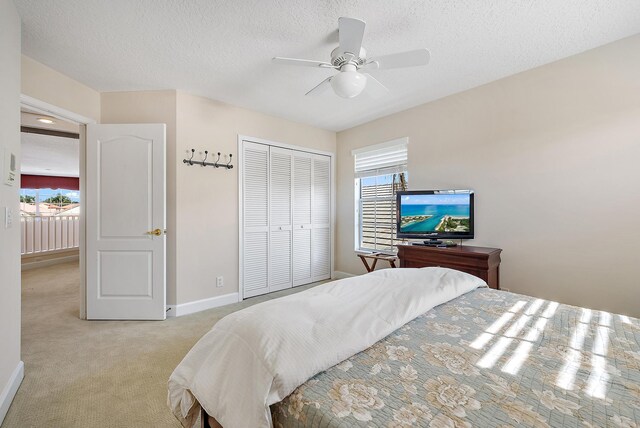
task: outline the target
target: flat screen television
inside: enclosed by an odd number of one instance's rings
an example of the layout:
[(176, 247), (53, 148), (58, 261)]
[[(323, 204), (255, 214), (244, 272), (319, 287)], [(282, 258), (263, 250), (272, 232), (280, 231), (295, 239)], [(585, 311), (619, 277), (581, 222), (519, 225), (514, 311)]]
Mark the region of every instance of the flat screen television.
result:
[(470, 190), (422, 190), (420, 191), (403, 191), (397, 192), (397, 237), (408, 239), (428, 239), (425, 244), (437, 245), (442, 243), (441, 239), (474, 239), (474, 192)]

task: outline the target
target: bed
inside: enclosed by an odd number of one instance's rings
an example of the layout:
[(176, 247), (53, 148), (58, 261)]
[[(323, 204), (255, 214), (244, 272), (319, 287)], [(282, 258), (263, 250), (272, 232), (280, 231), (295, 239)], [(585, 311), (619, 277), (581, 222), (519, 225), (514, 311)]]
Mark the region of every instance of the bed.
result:
[[(319, 370), (291, 389), (282, 400), (268, 402), (271, 419), (266, 426), (286, 427), (350, 427), (355, 426), (398, 427), (414, 426), (447, 427), (496, 426), (567, 427), (638, 426), (640, 422), (640, 321), (629, 317), (581, 308), (486, 288), (455, 271), (455, 279), (471, 281), (452, 298), (436, 300), (433, 306), (347, 358), (338, 355), (339, 362)], [(187, 426), (195, 420), (184, 419), (185, 408), (195, 409), (207, 397), (199, 397), (198, 381), (207, 376), (209, 366), (203, 372), (191, 373), (195, 380), (188, 390), (193, 399), (180, 400), (183, 423)], [(429, 271), (426, 281), (453, 275), (446, 268), (413, 269), (417, 278)], [(388, 287), (400, 279), (392, 276), (403, 274), (389, 272), (382, 282)], [(208, 403), (202, 407), (215, 414), (221, 405)], [(356, 285), (348, 283), (342, 287), (365, 287), (362, 277)], [(236, 403), (246, 411), (250, 406), (245, 403)], [(234, 423), (222, 423), (226, 427), (234, 427)], [(177, 410), (175, 398), (171, 409)], [(249, 423), (241, 426), (259, 426)]]

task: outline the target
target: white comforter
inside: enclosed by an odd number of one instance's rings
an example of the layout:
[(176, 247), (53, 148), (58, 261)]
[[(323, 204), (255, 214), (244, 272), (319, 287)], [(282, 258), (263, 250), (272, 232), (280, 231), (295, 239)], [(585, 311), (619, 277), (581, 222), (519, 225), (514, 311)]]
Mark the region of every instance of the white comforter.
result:
[(201, 406), (225, 428), (272, 427), (269, 406), (282, 400), (300, 385), (316, 374), (371, 346), (403, 325), (437, 305), (444, 303), (485, 284), (481, 279), (461, 272), (442, 268), (405, 269), (378, 270), (366, 275), (335, 281), (295, 294), (258, 304), (226, 316), (201, 338), (174, 371), (169, 380), (168, 405), (185, 427), (192, 427), (195, 423)]

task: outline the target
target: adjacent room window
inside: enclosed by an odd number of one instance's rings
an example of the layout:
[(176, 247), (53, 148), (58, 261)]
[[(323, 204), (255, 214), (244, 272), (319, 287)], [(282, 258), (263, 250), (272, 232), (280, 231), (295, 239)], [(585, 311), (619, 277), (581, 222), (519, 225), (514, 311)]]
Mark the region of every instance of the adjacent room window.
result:
[[(80, 241), (80, 218), (79, 183), (78, 178), (67, 177), (30, 176), (22, 174), (21, 181), (22, 188), (20, 194), (21, 255), (41, 253), (51, 251), (66, 250), (79, 247)], [(59, 183), (71, 188), (46, 188), (42, 186), (56, 187)]]
[(388, 253), (396, 253), (396, 245), (399, 241), (396, 237), (396, 191), (407, 189), (407, 137), (381, 144), (358, 149), (352, 152), (355, 158), (355, 228), (356, 232), (355, 247), (356, 251), (374, 251)]

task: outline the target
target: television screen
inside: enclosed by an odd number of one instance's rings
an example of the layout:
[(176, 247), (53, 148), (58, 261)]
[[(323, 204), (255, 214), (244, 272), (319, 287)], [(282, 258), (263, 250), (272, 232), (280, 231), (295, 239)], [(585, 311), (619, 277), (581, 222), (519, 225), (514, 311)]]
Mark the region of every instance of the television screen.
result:
[(469, 239), (473, 238), (473, 192), (468, 190), (428, 190), (426, 191), (414, 191), (398, 192), (398, 214), (397, 235), (401, 238), (446, 238)]

